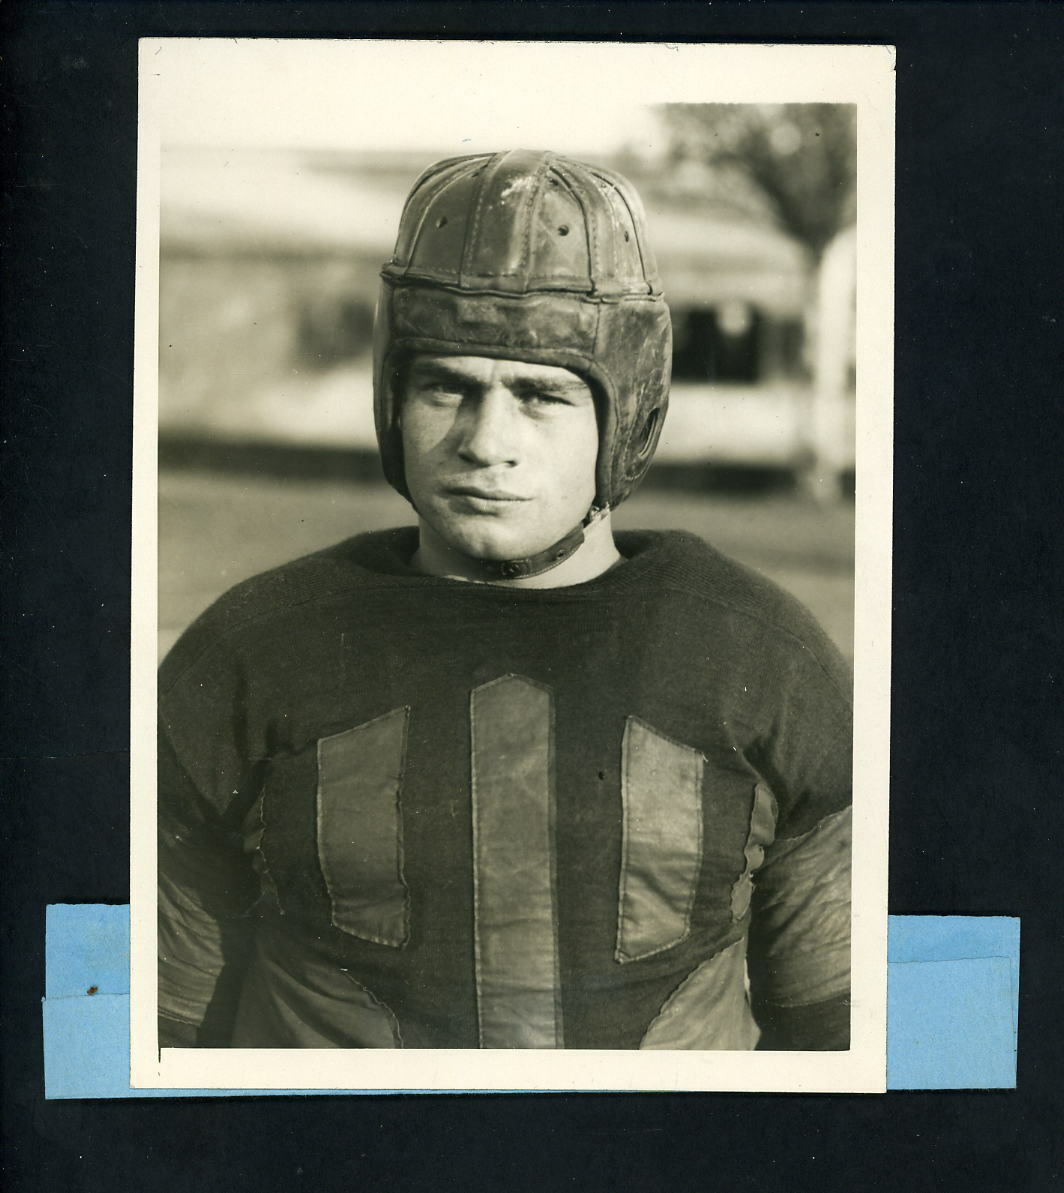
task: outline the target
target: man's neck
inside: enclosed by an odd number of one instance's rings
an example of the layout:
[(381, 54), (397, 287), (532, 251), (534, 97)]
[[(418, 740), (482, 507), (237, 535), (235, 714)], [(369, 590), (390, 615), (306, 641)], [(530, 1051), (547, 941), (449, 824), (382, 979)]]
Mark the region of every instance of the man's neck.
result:
[(575, 552), (558, 565), (536, 575), (519, 578), (485, 581), (472, 562), (451, 547), (423, 520), (419, 521), (419, 546), (412, 560), (414, 566), (426, 574), (474, 582), (491, 583), (499, 586), (536, 589), (564, 587), (586, 582), (606, 572), (622, 559), (614, 542), (610, 514), (608, 510), (584, 528), (584, 540)]

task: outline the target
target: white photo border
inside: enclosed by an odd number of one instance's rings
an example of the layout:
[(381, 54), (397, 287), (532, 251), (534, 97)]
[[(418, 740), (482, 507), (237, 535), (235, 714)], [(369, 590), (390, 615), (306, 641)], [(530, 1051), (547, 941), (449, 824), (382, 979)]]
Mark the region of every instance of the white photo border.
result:
[[(886, 992), (893, 405), (894, 49), (889, 46), (351, 40), (148, 38), (140, 42), (133, 489), (131, 724), (131, 1086), (140, 1089), (395, 1091), (632, 1091), (883, 1092), (886, 1082)], [(165, 123), (191, 77), (225, 78), (227, 103), (212, 114), (221, 127), (262, 100), (241, 84), (268, 65), (273, 81), (270, 103), (283, 105), (285, 89), (325, 76), (342, 60), (353, 104), (362, 95), (382, 106), (382, 79), (418, 89), (437, 116), (444, 96), (468, 113), (513, 91), (515, 79), (527, 80), (521, 102), (566, 107), (622, 94), (632, 106), (667, 103), (851, 103), (857, 106), (857, 404), (855, 612), (855, 758), (853, 871), (852, 1036), (848, 1052), (692, 1052), (664, 1051), (164, 1049), (157, 1048), (155, 739), (158, 579), (157, 473), (160, 155)]]

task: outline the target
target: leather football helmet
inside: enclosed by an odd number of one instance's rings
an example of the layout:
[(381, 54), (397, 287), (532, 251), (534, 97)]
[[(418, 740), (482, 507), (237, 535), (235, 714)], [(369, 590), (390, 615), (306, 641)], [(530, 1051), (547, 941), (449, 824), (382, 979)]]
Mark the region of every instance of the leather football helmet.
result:
[(383, 267), (374, 346), (375, 421), (385, 476), (406, 497), (397, 385), (401, 361), (413, 353), (475, 355), (562, 366), (587, 379), (597, 398), (600, 441), (596, 481), (596, 507), (615, 508), (633, 489), (650, 465), (667, 408), (671, 365), (671, 322), (647, 239), (642, 204), (633, 187), (617, 173), (546, 152), (517, 150), (446, 159), (428, 168), (415, 183), (403, 211), (393, 258)]

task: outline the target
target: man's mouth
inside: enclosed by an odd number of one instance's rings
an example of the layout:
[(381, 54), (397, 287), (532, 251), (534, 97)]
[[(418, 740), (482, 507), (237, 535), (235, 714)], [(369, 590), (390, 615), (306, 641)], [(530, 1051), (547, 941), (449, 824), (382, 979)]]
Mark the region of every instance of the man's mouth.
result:
[(530, 498), (503, 490), (473, 485), (457, 485), (448, 487), (444, 490), (448, 495), (462, 498), (472, 501), (503, 504), (510, 503), (520, 503), (530, 500)]

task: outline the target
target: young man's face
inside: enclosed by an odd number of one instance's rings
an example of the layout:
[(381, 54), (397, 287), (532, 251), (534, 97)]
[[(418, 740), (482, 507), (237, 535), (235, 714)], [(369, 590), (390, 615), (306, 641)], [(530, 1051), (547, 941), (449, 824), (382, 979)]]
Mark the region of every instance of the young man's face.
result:
[(560, 367), (481, 357), (417, 355), (406, 367), (400, 405), (406, 481), (418, 514), (448, 547), (472, 557), (494, 560), (521, 558), (543, 551), (579, 525), (593, 503), (599, 438), (595, 405), (590, 387), (574, 373)]

